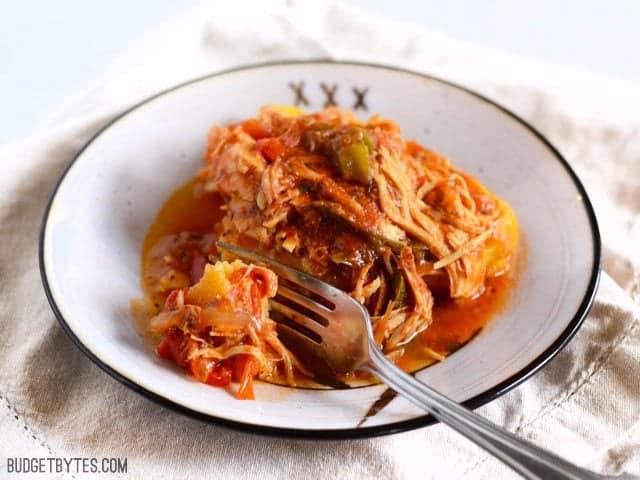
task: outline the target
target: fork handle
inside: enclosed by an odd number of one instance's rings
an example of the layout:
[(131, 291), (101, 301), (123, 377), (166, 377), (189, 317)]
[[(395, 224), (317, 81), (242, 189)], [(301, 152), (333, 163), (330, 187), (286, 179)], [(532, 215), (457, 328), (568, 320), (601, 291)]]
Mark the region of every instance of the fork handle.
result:
[[(406, 373), (389, 361), (375, 345), (370, 344), (370, 362), (363, 367), (372, 373), (395, 391), (426, 411), (496, 457), (524, 477), (528, 479), (594, 479), (609, 478), (578, 467), (553, 454), (517, 437), (436, 391)], [(640, 478), (627, 475), (619, 478)]]

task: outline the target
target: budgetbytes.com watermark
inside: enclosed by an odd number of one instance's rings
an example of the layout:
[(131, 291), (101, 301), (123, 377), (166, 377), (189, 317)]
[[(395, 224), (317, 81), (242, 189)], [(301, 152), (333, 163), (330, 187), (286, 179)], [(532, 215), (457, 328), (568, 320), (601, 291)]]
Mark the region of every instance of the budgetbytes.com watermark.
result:
[(7, 474), (80, 474), (106, 474), (127, 473), (127, 457), (114, 457), (8, 457), (5, 463), (5, 470)]

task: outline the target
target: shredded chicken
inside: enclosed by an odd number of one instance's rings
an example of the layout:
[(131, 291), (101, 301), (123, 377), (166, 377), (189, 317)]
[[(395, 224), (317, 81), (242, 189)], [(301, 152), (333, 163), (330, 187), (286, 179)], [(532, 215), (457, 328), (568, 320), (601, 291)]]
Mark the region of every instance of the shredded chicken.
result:
[[(245, 365), (251, 357), (251, 371), (243, 381), (250, 382), (254, 375), (261, 379), (272, 380), (280, 373), (284, 375), (288, 384), (295, 385), (294, 371), (307, 372), (292, 354), (285, 348), (277, 337), (275, 323), (269, 316), (268, 299), (276, 295), (277, 279), (274, 273), (267, 269), (245, 264), (238, 260), (232, 263), (222, 262), (206, 266), (201, 279), (189, 288), (174, 290), (167, 298), (163, 311), (154, 316), (149, 323), (149, 328), (152, 332), (166, 334), (157, 351), (188, 369), (196, 378), (204, 383), (225, 384), (219, 377), (220, 369), (226, 369), (230, 372), (236, 368), (233, 363), (223, 363), (228, 359), (241, 359)], [(247, 398), (253, 398), (252, 388), (251, 393)], [(227, 382), (232, 379), (229, 372)]]
[[(270, 270), (250, 265), (217, 261), (213, 238), (258, 250), (347, 291), (370, 311), (375, 339), (390, 359), (398, 361), (411, 346), (406, 345), (432, 325), (435, 299), (471, 299), (483, 294), (486, 279), (508, 270), (515, 247), (515, 218), (508, 206), (472, 177), (452, 166), (446, 158), (402, 137), (396, 123), (375, 116), (364, 123), (349, 112), (334, 107), (310, 115), (290, 107), (264, 107), (257, 117), (227, 127), (215, 126), (209, 131), (204, 166), (196, 177), (199, 191), (221, 197), (223, 216), (208, 235), (174, 234), (167, 236), (150, 251), (146, 267), (155, 281), (150, 288), (152, 303), (165, 305), (149, 322), (150, 330), (163, 336), (157, 352), (189, 370), (201, 382), (224, 386), (233, 380), (239, 382), (238, 398), (253, 398), (252, 379), (276, 380), (283, 377), (290, 386), (295, 384), (296, 373), (311, 374), (281, 342), (270, 314), (269, 299), (276, 294), (277, 279)], [(443, 360), (443, 355), (424, 346), (428, 358)]]
[[(427, 282), (442, 270), (448, 278), (449, 296), (470, 298), (483, 293), (486, 274), (486, 260), (482, 253), (486, 241), (494, 235), (498, 218), (495, 208), (477, 208), (477, 197), (482, 196), (484, 203), (497, 201), (480, 185), (450, 165), (447, 159), (401, 137), (398, 126), (377, 116), (366, 122), (360, 122), (350, 113), (333, 107), (309, 116), (268, 106), (252, 121), (223, 129), (216, 126), (210, 131), (206, 166), (198, 176), (208, 190), (222, 194), (227, 202), (227, 213), (222, 222), (222, 239), (230, 243), (249, 244), (271, 255), (286, 257), (286, 261), (346, 290), (367, 307), (375, 317), (386, 311), (377, 321), (379, 337), (386, 352), (399, 348), (428, 327), (432, 320), (433, 297)], [(405, 289), (401, 302), (393, 286), (399, 274)], [(390, 311), (384, 306), (393, 301), (395, 307)], [(430, 277), (420, 275), (428, 266)]]

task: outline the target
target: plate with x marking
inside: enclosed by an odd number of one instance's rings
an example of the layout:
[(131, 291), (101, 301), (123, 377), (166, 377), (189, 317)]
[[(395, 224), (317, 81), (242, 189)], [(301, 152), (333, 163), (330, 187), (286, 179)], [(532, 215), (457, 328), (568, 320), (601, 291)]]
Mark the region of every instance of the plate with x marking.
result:
[(403, 135), (449, 157), (453, 163), (479, 179), (514, 208), (527, 249), (527, 260), (505, 306), (474, 339), (441, 362), (415, 373), (416, 377), (472, 409), (497, 398), (545, 366), (576, 333), (591, 306), (598, 281), (600, 262), (600, 239), (594, 213), (582, 184), (558, 151), (530, 125), (496, 103), (468, 89), (435, 77), (386, 66), (321, 60), (281, 62), (242, 67), (205, 76), (164, 91), (133, 106), (101, 130), (71, 160), (56, 187), (44, 216), (40, 241), (41, 274), (49, 302), (62, 327), (85, 354), (111, 376), (146, 397), (176, 411), (204, 420), (251, 432), (305, 438), (357, 438), (392, 433), (429, 425), (434, 420), (380, 384), (348, 389), (302, 389), (257, 382), (255, 401), (239, 401), (223, 389), (200, 384), (155, 355), (136, 330), (129, 306), (131, 298), (140, 296), (140, 254), (145, 235), (159, 208), (175, 188), (189, 180), (202, 164), (208, 129), (214, 124), (229, 125), (253, 116), (261, 106), (269, 104), (295, 105), (312, 112), (334, 105), (350, 110), (363, 119), (377, 113), (400, 124)]

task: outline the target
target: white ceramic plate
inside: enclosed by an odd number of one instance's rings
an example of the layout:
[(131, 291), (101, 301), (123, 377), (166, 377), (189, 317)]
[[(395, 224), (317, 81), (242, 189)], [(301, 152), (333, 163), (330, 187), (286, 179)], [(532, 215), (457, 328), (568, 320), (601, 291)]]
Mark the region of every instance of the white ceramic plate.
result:
[[(366, 415), (386, 389), (382, 386), (323, 391), (290, 388), (263, 383), (256, 385), (256, 401), (237, 401), (225, 391), (198, 383), (170, 364), (157, 358), (135, 331), (129, 311), (129, 299), (140, 295), (139, 270), (141, 245), (147, 229), (170, 192), (193, 176), (201, 164), (207, 131), (213, 123), (231, 123), (253, 115), (261, 105), (300, 103), (309, 110), (321, 109), (329, 99), (364, 116), (379, 113), (400, 123), (404, 135), (448, 156), (458, 166), (476, 176), (515, 208), (527, 248), (527, 264), (507, 305), (474, 340), (440, 363), (417, 373), (417, 377), (455, 400), (474, 408), (497, 397), (539, 370), (567, 343), (579, 327), (592, 302), (599, 276), (600, 242), (594, 213), (583, 186), (557, 151), (541, 135), (516, 116), (482, 96), (442, 80), (393, 68), (366, 64), (313, 61), (257, 65), (218, 73), (173, 88), (139, 103), (109, 124), (79, 152), (61, 177), (44, 217), (39, 248), (43, 281), (51, 305), (63, 328), (84, 353), (113, 377), (151, 399), (192, 416), (255, 432), (308, 437), (360, 437), (400, 431), (432, 423), (432, 419), (400, 397), (392, 398), (376, 415)], [(332, 98), (323, 91), (336, 87)]]

